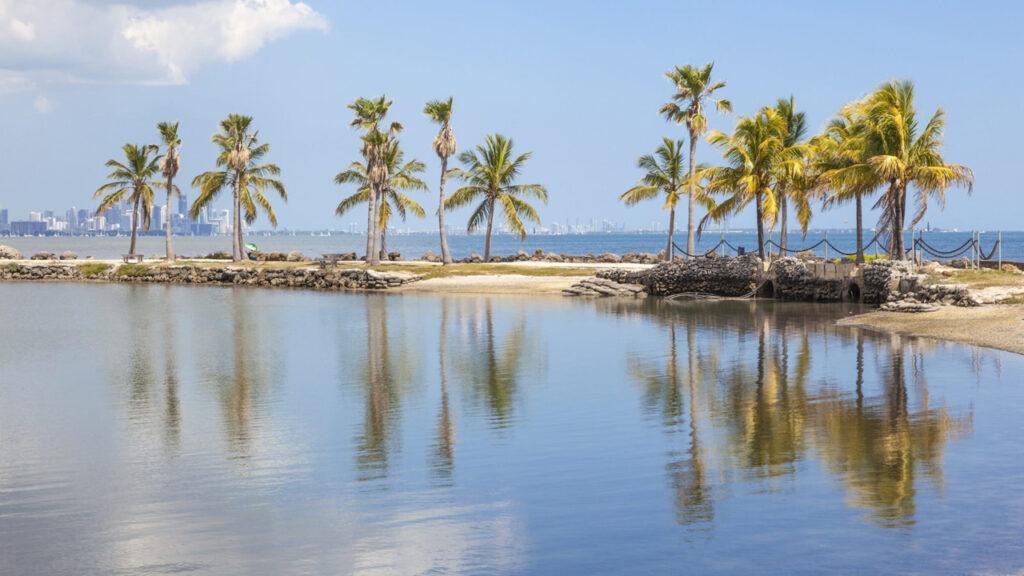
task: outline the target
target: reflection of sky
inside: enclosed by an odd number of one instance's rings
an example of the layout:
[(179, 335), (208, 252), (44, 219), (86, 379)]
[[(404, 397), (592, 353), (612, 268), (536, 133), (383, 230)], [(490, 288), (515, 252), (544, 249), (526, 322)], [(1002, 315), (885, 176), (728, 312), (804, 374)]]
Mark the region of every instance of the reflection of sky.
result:
[[(965, 565), (1007, 570), (1024, 564), (1012, 535), (1024, 530), (1020, 444), (1010, 435), (1024, 400), (1014, 378), (1024, 367), (1017, 356), (836, 329), (827, 308), (734, 304), (695, 306), (496, 297), (366, 296), (283, 291), (152, 287), (0, 284), (0, 301), (24, 302), (20, 307), (0, 307), (0, 325), (21, 327), (0, 335), (0, 573), (49, 572), (347, 573), (678, 572), (680, 565), (707, 572), (772, 568), (788, 571), (849, 567), (940, 570)], [(385, 464), (369, 474), (362, 468), (368, 429)], [(441, 386), (442, 367), (446, 378), (447, 412)]]

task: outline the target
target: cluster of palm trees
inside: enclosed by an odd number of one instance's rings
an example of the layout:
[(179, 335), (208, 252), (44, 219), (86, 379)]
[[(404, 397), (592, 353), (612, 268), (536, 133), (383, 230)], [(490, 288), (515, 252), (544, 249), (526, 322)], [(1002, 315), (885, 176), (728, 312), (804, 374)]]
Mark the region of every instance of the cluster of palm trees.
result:
[[(824, 209), (851, 202), (856, 206), (857, 262), (864, 262), (863, 201), (877, 195), (873, 206), (880, 211), (879, 229), (893, 258), (903, 258), (908, 198), (912, 190), (916, 209), (908, 227), (912, 228), (922, 219), (931, 201), (944, 204), (946, 190), (952, 186), (973, 187), (973, 173), (965, 166), (945, 163), (941, 153), (945, 114), (939, 108), (922, 127), (916, 119), (913, 83), (891, 80), (866, 96), (843, 107), (820, 134), (808, 138), (805, 113), (798, 111), (793, 96), (738, 119), (731, 134), (708, 129), (707, 109), (731, 113), (732, 103), (717, 96), (727, 83), (712, 79), (713, 63), (700, 67), (678, 66), (666, 74), (676, 91), (659, 112), (668, 120), (685, 126), (688, 141), (665, 138), (655, 152), (638, 159), (644, 174), (639, 183), (619, 196), (628, 205), (663, 196), (669, 219), (665, 259), (673, 259), (677, 204), (685, 197), (688, 201), (686, 254), (694, 255), (697, 237), (708, 222), (721, 222), (754, 204), (759, 257), (766, 258), (765, 232), (780, 226), (779, 254), (787, 252), (790, 207), (804, 234), (807, 230), (816, 200)], [(512, 140), (500, 134), (487, 135), (483, 143), (456, 156), (463, 167), (448, 168), (449, 159), (457, 154), (457, 143), (452, 127), (453, 99), (428, 101), (423, 112), (440, 127), (432, 146), (441, 163), (437, 211), (441, 259), (445, 265), (453, 262), (445, 233), (445, 211), (472, 206), (467, 231), (485, 230), (484, 260), (490, 260), (495, 216), (500, 210), (505, 227), (525, 239), (526, 221), (541, 222), (531, 199), (547, 203), (547, 189), (540, 184), (518, 184), (519, 175), (532, 153), (515, 154)], [(359, 204), (367, 203), (366, 262), (376, 265), (387, 256), (386, 235), (392, 217), (426, 216), (426, 208), (407, 193), (430, 189), (421, 177), (427, 167), (417, 159), (406, 161), (398, 138), (403, 128), (400, 123), (386, 120), (393, 102), (382, 96), (357, 99), (348, 106), (354, 116), (349, 125), (361, 131), (361, 157), (335, 176), (337, 185), (356, 185), (356, 191), (338, 203), (335, 212), (341, 216)], [(232, 113), (220, 123), (220, 131), (211, 138), (219, 149), (214, 170), (197, 175), (191, 185), (200, 191), (190, 210), (194, 218), (226, 189), (230, 189), (233, 209), (232, 257), (237, 261), (244, 257), (243, 222), (252, 225), (261, 209), (274, 227), (277, 221), (269, 196), (271, 192), (287, 200), (278, 165), (266, 162), (270, 144), (260, 142), (251, 117)], [(166, 191), (168, 207), (177, 189), (173, 181), (180, 169), (178, 122), (158, 124), (161, 145), (125, 144), (123, 161), (110, 160), (108, 182), (96, 190), (99, 214), (126, 200), (132, 207), (131, 255), (135, 253), (138, 227), (149, 228), (155, 188)], [(697, 164), (697, 142), (702, 138), (722, 152), (722, 165)], [(165, 211), (167, 260), (174, 260), (169, 210)], [(447, 177), (457, 178), (462, 185), (446, 196)], [(699, 222), (695, 219), (698, 205), (706, 212)]]
[[(259, 142), (258, 132), (252, 128), (252, 117), (232, 114), (220, 123), (220, 131), (211, 138), (220, 150), (213, 170), (201, 173), (192, 180), (192, 187), (200, 191), (190, 210), (192, 218), (198, 217), (203, 208), (211, 205), (224, 189), (231, 189), (233, 210), (232, 256), (235, 261), (241, 260), (244, 253), (242, 218), (249, 224), (254, 223), (260, 209), (265, 212), (272, 225), (276, 226), (277, 218), (267, 194), (271, 190), (287, 201), (287, 191), (279, 179), (280, 169), (277, 165), (263, 161), (270, 150), (269, 144)], [(109, 160), (105, 164), (113, 170), (107, 177), (108, 182), (96, 190), (94, 197), (102, 199), (95, 213), (101, 214), (126, 201), (132, 206), (130, 255), (135, 255), (138, 229), (149, 230), (154, 203), (154, 189), (165, 190), (168, 209), (174, 196), (180, 192), (173, 182), (181, 167), (179, 152), (181, 140), (178, 134), (179, 123), (162, 122), (157, 126), (164, 150), (157, 145), (124, 144), (125, 161)], [(166, 258), (170, 261), (175, 258), (171, 236), (171, 212), (165, 210)], [(157, 175), (163, 175), (164, 181), (157, 181)]]
[[(501, 210), (507, 227), (524, 239), (526, 235), (524, 220), (540, 223), (539, 213), (525, 198), (534, 198), (547, 203), (547, 190), (540, 184), (517, 184), (520, 171), (532, 153), (514, 154), (512, 140), (500, 134), (487, 135), (484, 143), (457, 156), (465, 167), (448, 169), (448, 159), (456, 154), (457, 144), (451, 125), (453, 99), (428, 101), (423, 112), (441, 128), (432, 144), (441, 164), (437, 212), (442, 264), (453, 262), (445, 232), (445, 212), (476, 203), (467, 225), (468, 232), (486, 227), (484, 259), (489, 260), (495, 213)], [(366, 261), (374, 266), (387, 257), (386, 232), (394, 214), (404, 220), (409, 213), (425, 218), (427, 210), (405, 192), (429, 190), (427, 184), (419, 177), (427, 168), (416, 159), (406, 162), (398, 137), (403, 128), (399, 122), (385, 122), (393, 102), (382, 96), (375, 98), (359, 98), (347, 107), (355, 114), (349, 126), (361, 130), (361, 161), (354, 161), (333, 179), (340, 185), (356, 184), (357, 190), (338, 204), (335, 211), (339, 217), (361, 203), (367, 203), (367, 230)], [(264, 162), (271, 146), (260, 142), (251, 117), (232, 113), (220, 123), (220, 131), (211, 138), (220, 150), (216, 160), (216, 169), (197, 175), (191, 185), (200, 191), (189, 212), (194, 219), (226, 189), (231, 191), (233, 211), (232, 259), (239, 262), (245, 255), (242, 220), (251, 225), (261, 209), (275, 228), (278, 221), (267, 193), (274, 192), (287, 202), (287, 192), (276, 164)], [(154, 189), (166, 190), (168, 207), (178, 190), (173, 181), (180, 169), (178, 123), (159, 123), (158, 128), (164, 151), (157, 145), (125, 144), (125, 161), (110, 160), (105, 164), (113, 170), (94, 196), (101, 199), (97, 215), (126, 201), (132, 205), (130, 254), (135, 254), (138, 228), (149, 229), (154, 200)], [(166, 210), (166, 259), (175, 259), (171, 237), (171, 214)], [(448, 175), (459, 179), (464, 183), (448, 198), (445, 192)]]
[[(485, 228), (484, 260), (489, 260), (495, 213), (500, 210), (507, 227), (522, 238), (526, 236), (525, 220), (540, 223), (539, 213), (525, 198), (534, 198), (547, 203), (547, 190), (540, 184), (517, 184), (520, 171), (532, 153), (514, 154), (512, 140), (500, 134), (487, 135), (484, 143), (457, 156), (463, 167), (448, 169), (448, 161), (457, 151), (457, 142), (451, 126), (453, 98), (426, 102), (424, 113), (440, 128), (432, 144), (441, 164), (437, 215), (442, 264), (453, 262), (446, 236), (445, 212), (475, 204), (466, 227), (469, 232)], [(427, 190), (428, 186), (418, 175), (425, 171), (425, 164), (416, 160), (406, 162), (397, 137), (402, 130), (401, 123), (392, 122), (383, 128), (392, 102), (381, 96), (373, 99), (359, 98), (348, 107), (355, 114), (350, 126), (363, 130), (362, 161), (354, 161), (334, 178), (337, 184), (357, 184), (357, 191), (337, 204), (336, 214), (342, 215), (358, 204), (367, 203), (367, 262), (374, 265), (387, 256), (385, 241), (390, 219), (395, 213), (404, 220), (409, 212), (423, 218), (426, 212), (422, 205), (406, 195), (406, 191)], [(445, 196), (448, 176), (458, 178), (463, 184), (450, 196)]]
[[(696, 141), (707, 129), (706, 107), (713, 104), (718, 111), (731, 112), (730, 101), (714, 97), (727, 84), (712, 80), (713, 64), (701, 67), (681, 66), (666, 74), (676, 89), (671, 101), (660, 108), (666, 119), (686, 125), (690, 143), (688, 169), (683, 171), (683, 142), (666, 138), (653, 155), (641, 156), (637, 165), (645, 172), (640, 182), (619, 197), (627, 206), (663, 195), (665, 208), (670, 211), (666, 259), (672, 259), (676, 204), (685, 196), (688, 200), (687, 254), (695, 254), (695, 238), (707, 223), (724, 221), (754, 203), (759, 257), (766, 257), (765, 229), (780, 225), (780, 254), (787, 250), (789, 205), (793, 205), (800, 228), (806, 234), (816, 199), (826, 208), (850, 202), (856, 203), (857, 261), (864, 262), (863, 201), (877, 194), (874, 207), (880, 211), (879, 230), (887, 240), (888, 251), (893, 258), (905, 258), (904, 234), (909, 191), (913, 190), (916, 208), (909, 228), (920, 222), (932, 200), (944, 205), (946, 190), (952, 186), (973, 187), (973, 172), (965, 166), (945, 163), (941, 153), (945, 113), (937, 109), (922, 128), (916, 118), (913, 84), (907, 80), (884, 83), (872, 93), (843, 107), (822, 133), (807, 139), (806, 119), (792, 97), (764, 107), (751, 116), (739, 118), (731, 135), (716, 130), (707, 133), (706, 141), (720, 150), (724, 161), (719, 167), (696, 164)], [(695, 228), (695, 206), (703, 205), (707, 212)]]

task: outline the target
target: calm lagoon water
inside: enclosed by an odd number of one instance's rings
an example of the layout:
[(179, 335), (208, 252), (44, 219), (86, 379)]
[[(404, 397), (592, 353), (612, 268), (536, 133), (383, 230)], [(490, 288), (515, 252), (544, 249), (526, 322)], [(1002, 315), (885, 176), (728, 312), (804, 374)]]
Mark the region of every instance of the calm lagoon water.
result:
[(0, 288), (0, 574), (396, 574), (961, 573), (998, 574), (1024, 571), (1024, 356), (840, 328), (833, 321), (853, 308), (762, 302), (585, 301), (555, 298), (330, 294), (274, 290), (153, 286), (8, 283)]

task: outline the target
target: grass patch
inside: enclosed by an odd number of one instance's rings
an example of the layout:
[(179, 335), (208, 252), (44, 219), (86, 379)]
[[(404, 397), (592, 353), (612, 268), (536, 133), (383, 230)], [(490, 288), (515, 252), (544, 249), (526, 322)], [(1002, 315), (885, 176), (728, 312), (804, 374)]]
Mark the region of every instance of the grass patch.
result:
[(119, 266), (115, 271), (116, 276), (131, 277), (135, 277), (144, 276), (148, 274), (150, 270), (150, 266), (142, 264), (124, 264)]
[(78, 264), (78, 268), (83, 277), (92, 278), (103, 274), (111, 268), (111, 264), (95, 262), (97, 263)]
[(1003, 304), (1020, 305), (1024, 305), (1024, 295), (1017, 295), (1001, 301), (998, 303)]
[[(882, 254), (864, 254), (864, 259), (866, 263), (871, 262), (884, 260), (888, 260), (890, 258), (886, 255)], [(854, 262), (856, 259), (856, 255), (849, 255), (842, 258), (842, 262)]]
[(957, 270), (950, 275), (933, 275), (928, 278), (931, 283), (949, 283), (964, 284), (973, 288), (1001, 287), (1010, 286), (1024, 286), (1024, 275), (1000, 270), (986, 269), (979, 270)]
[(14, 272), (20, 269), (20, 265), (15, 263), (7, 263), (2, 266), (2, 269), (8, 272)]

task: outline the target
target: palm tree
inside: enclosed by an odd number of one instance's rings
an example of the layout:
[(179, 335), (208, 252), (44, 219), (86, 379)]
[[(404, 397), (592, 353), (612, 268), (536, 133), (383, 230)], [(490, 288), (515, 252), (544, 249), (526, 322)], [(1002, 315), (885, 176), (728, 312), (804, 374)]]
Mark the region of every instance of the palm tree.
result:
[(157, 127), (166, 150), (160, 167), (162, 174), (166, 180), (166, 190), (167, 194), (166, 205), (166, 231), (166, 258), (167, 262), (173, 262), (175, 258), (172, 243), (172, 238), (171, 226), (172, 222), (171, 213), (171, 206), (172, 196), (177, 190), (172, 183), (180, 168), (180, 158), (178, 154), (178, 149), (182, 143), (178, 133), (179, 122), (172, 123), (160, 122)]
[(433, 100), (425, 104), (424, 113), (430, 117), (432, 121), (440, 125), (440, 129), (433, 142), (434, 150), (441, 162), (441, 168), (439, 190), (439, 207), (437, 212), (439, 225), (441, 256), (443, 265), (452, 264), (452, 259), (447, 241), (445, 226), (445, 187), (447, 176), (448, 158), (454, 154), (457, 148), (455, 136), (450, 126), (453, 104), (453, 98), (449, 97), (447, 101)]
[(271, 204), (265, 193), (269, 190), (275, 191), (283, 200), (287, 201), (287, 194), (284, 184), (274, 177), (280, 175), (280, 168), (274, 163), (261, 163), (270, 150), (269, 144), (258, 142), (258, 132), (251, 132), (252, 117), (235, 114), (231, 114), (220, 123), (221, 131), (213, 136), (211, 141), (221, 149), (216, 161), (217, 170), (205, 172), (195, 177), (191, 187), (199, 189), (199, 194), (191, 207), (191, 217), (196, 218), (202, 208), (209, 205), (225, 187), (231, 187), (234, 210), (234, 218), (232, 250), (233, 261), (240, 261), (244, 253), (242, 222), (242, 210), (247, 224), (252, 224), (258, 216), (258, 206), (265, 212), (272, 226), (276, 227), (277, 219)]
[[(719, 112), (730, 112), (732, 108), (730, 100), (714, 98), (714, 93), (726, 86), (725, 81), (712, 81), (711, 76), (714, 64), (710, 63), (700, 68), (686, 65), (667, 72), (666, 76), (675, 86), (676, 91), (670, 102), (663, 105), (659, 112), (669, 120), (686, 124), (689, 137), (689, 163), (688, 178), (691, 183), (696, 183), (696, 148), (698, 138), (706, 132), (708, 123), (704, 107), (711, 101)], [(691, 195), (688, 208), (687, 252), (693, 254), (695, 250), (695, 230), (694, 226), (695, 214), (694, 200)], [(671, 260), (672, 250), (670, 245), (667, 257)]]
[(504, 214), (506, 226), (523, 239), (527, 236), (523, 218), (539, 224), (540, 218), (535, 208), (522, 198), (531, 196), (547, 204), (548, 196), (546, 188), (539, 184), (514, 184), (522, 167), (532, 155), (530, 151), (514, 157), (512, 140), (500, 134), (487, 135), (484, 145), (477, 145), (474, 150), (468, 150), (459, 155), (459, 160), (465, 165), (465, 169), (453, 169), (452, 174), (467, 183), (452, 194), (446, 201), (445, 208), (450, 210), (465, 206), (479, 200), (468, 221), (467, 229), (470, 233), (486, 223), (486, 235), (484, 261), (489, 260), (495, 210), (500, 206)]
[(863, 212), (863, 199), (876, 191), (884, 183), (867, 163), (867, 152), (866, 139), (869, 129), (862, 102), (855, 102), (846, 106), (828, 125), (822, 134), (812, 139), (814, 170), (820, 174), (819, 184), (825, 193), (824, 204), (826, 208), (851, 201), (855, 202), (856, 252), (856, 263), (864, 263)]
[[(629, 206), (657, 197), (659, 193), (664, 193), (665, 199), (663, 208), (670, 210), (667, 245), (665, 255), (666, 260), (670, 261), (674, 244), (675, 210), (682, 193), (686, 193), (688, 178), (684, 172), (682, 151), (684, 144), (682, 140), (674, 141), (669, 138), (663, 138), (663, 143), (656, 150), (654, 155), (645, 155), (639, 158), (637, 167), (646, 171), (639, 183), (622, 194), (619, 199)], [(705, 204), (708, 209), (712, 207), (708, 196), (701, 194), (694, 194), (697, 200)], [(696, 187), (691, 190), (700, 190)]]
[(966, 166), (945, 163), (941, 155), (942, 139), (945, 123), (943, 109), (937, 109), (923, 129), (919, 130), (914, 103), (914, 85), (908, 81), (892, 81), (879, 87), (865, 102), (866, 112), (870, 130), (866, 143), (868, 150), (867, 165), (877, 177), (885, 182), (887, 187), (875, 206), (882, 209), (880, 228), (888, 231), (890, 240), (890, 256), (905, 259), (903, 231), (905, 227), (907, 191), (912, 186), (916, 194), (917, 210), (911, 223), (911, 228), (922, 219), (928, 207), (929, 198), (934, 197), (944, 206), (946, 189), (953, 185), (966, 186), (969, 193), (973, 188), (973, 172)]
[[(426, 216), (425, 208), (401, 191), (408, 190), (428, 190), (427, 185), (416, 175), (425, 171), (425, 165), (417, 159), (404, 163), (404, 155), (397, 140), (392, 140), (385, 152), (384, 160), (387, 171), (387, 178), (380, 204), (377, 226), (380, 231), (380, 258), (386, 258), (385, 236), (391, 216), (396, 213), (405, 221), (408, 211), (421, 218)], [(360, 203), (369, 202), (371, 195), (371, 186), (366, 164), (357, 161), (351, 163), (347, 169), (337, 174), (334, 181), (338, 184), (358, 184), (358, 191), (339, 202), (335, 212), (339, 217)]]
[[(788, 201), (791, 197), (798, 206), (798, 216), (803, 215), (809, 218), (809, 204), (807, 198), (813, 179), (804, 178), (806, 165), (800, 161), (778, 164), (779, 171), (776, 175), (777, 200), (779, 207), (780, 235), (780, 256), (785, 255), (788, 243)], [(783, 155), (797, 155), (802, 157), (808, 147), (801, 143), (806, 133), (805, 113), (796, 111), (794, 99), (791, 95), (789, 99), (778, 99), (775, 110), (785, 123), (785, 130), (783, 138)], [(808, 220), (803, 220), (802, 227), (805, 231)]]
[(708, 179), (707, 190), (711, 193), (725, 193), (729, 196), (710, 210), (702, 222), (701, 227), (709, 220), (718, 221), (737, 213), (751, 203), (755, 203), (757, 220), (758, 256), (765, 260), (764, 227), (765, 222), (774, 223), (778, 208), (775, 175), (786, 169), (797, 169), (781, 167), (782, 163), (798, 163), (801, 159), (793, 150), (785, 148), (786, 121), (775, 109), (766, 107), (761, 109), (755, 116), (740, 118), (732, 136), (716, 131), (712, 132), (708, 138), (709, 142), (723, 149), (726, 166), (707, 168), (706, 173)]
[(372, 192), (368, 197), (367, 245), (366, 260), (369, 265), (379, 265), (379, 205), (386, 185), (387, 171), (384, 158), (389, 144), (402, 129), (402, 125), (393, 121), (385, 132), (380, 127), (393, 102), (382, 96), (375, 99), (359, 98), (347, 107), (356, 115), (350, 123), (350, 127), (364, 129), (362, 153), (365, 159), (370, 188)]
[(94, 199), (103, 197), (96, 211), (97, 215), (103, 214), (121, 202), (126, 201), (132, 204), (130, 255), (136, 254), (137, 235), (139, 222), (139, 209), (142, 209), (143, 226), (146, 231), (150, 226), (153, 201), (153, 188), (162, 186), (152, 180), (158, 172), (161, 160), (157, 147), (152, 145), (126, 144), (122, 147), (125, 157), (124, 162), (113, 159), (108, 160), (105, 165), (113, 170), (106, 176), (109, 181), (94, 192)]

